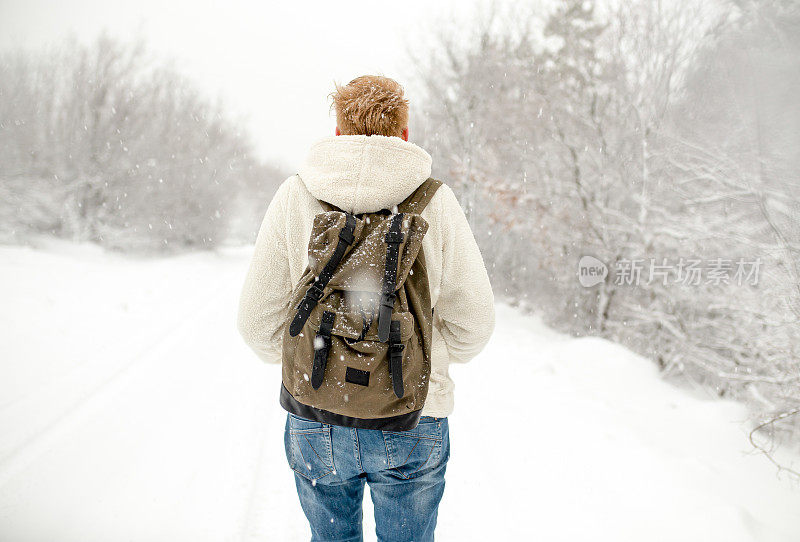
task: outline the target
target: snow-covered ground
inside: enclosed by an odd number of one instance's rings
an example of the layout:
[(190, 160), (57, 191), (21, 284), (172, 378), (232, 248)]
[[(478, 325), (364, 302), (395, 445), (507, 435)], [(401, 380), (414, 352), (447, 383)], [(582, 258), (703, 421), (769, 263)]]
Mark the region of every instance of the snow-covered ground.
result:
[[(227, 249), (216, 254), (193, 254), (154, 260), (140, 260), (107, 254), (93, 246), (49, 242), (38, 250), (0, 246), (0, 539), (5, 542), (228, 541), (298, 541), (310, 538), (283, 453), (284, 411), (278, 406), (279, 369), (262, 364), (244, 345), (235, 328), (238, 295), (252, 248)], [(779, 477), (765, 458), (752, 452), (746, 439), (745, 410), (737, 404), (694, 396), (660, 380), (653, 364), (617, 345), (595, 338), (573, 339), (548, 330), (539, 321), (500, 304), (495, 335), (485, 351), (470, 364), (450, 368), (457, 384), (456, 411), (450, 419), (452, 453), (436, 539), (444, 541), (564, 541), (787, 542), (800, 540), (800, 489)], [(374, 539), (369, 498), (365, 502), (367, 540)]]

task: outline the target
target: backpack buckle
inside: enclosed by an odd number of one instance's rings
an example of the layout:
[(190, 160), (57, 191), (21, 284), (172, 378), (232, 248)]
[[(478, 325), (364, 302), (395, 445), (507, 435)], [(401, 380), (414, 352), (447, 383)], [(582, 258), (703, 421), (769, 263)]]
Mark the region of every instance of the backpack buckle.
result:
[[(390, 343), (388, 347), (391, 361), (394, 362), (398, 357), (401, 358), (405, 347), (402, 343), (393, 343), (395, 344)], [(390, 374), (391, 372), (391, 365), (394, 363), (390, 363)]]
[(389, 230), (385, 235), (385, 242), (388, 244), (399, 244), (403, 242), (404, 238), (404, 233), (401, 231), (393, 231)]
[(389, 294), (385, 294), (381, 296), (380, 303), (381, 307), (386, 307), (390, 309), (393, 309), (396, 296), (395, 292)]
[(320, 287), (318, 282), (314, 282), (309, 288), (306, 293), (306, 296), (311, 298), (318, 302), (322, 297), (324, 293), (324, 288)]
[(393, 311), (396, 294), (394, 293), (381, 295), (378, 317), (378, 338), (380, 342), (385, 342), (389, 341), (391, 316)]
[(352, 244), (354, 240), (354, 233), (350, 230), (345, 228), (340, 231), (338, 236), (342, 241), (348, 245)]
[(401, 341), (401, 320), (392, 320), (390, 327), (388, 351), (389, 371), (392, 382), (392, 386), (396, 397), (401, 398), (404, 396), (403, 374), (402, 366), (404, 346)]
[(388, 341), (391, 349), (399, 346), (401, 352), (404, 347), (401, 341), (401, 330), (399, 324), (394, 324), (394, 322), (400, 322), (398, 321), (393, 321), (393, 324), (389, 333)]
[[(312, 374), (310, 380), (313, 389), (319, 389), (322, 383), (327, 363), (328, 356), (331, 346), (331, 336), (332, 328), (335, 318), (335, 313), (330, 311), (324, 311), (322, 315), (319, 330), (315, 336), (314, 353), (312, 370)], [(318, 339), (321, 339), (321, 344), (318, 344)]]

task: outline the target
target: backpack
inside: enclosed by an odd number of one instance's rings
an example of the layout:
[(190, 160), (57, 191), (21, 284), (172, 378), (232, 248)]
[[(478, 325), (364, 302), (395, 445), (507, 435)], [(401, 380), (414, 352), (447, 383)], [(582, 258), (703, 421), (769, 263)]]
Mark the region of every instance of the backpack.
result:
[(321, 200), (324, 211), (315, 216), (308, 246), (308, 266), (292, 294), (289, 313), (283, 333), (281, 405), (290, 413), (325, 423), (358, 428), (403, 431), (417, 427), (429, 385), (433, 313), (422, 242), (429, 225), (420, 214), (442, 183), (429, 177), (392, 212), (389, 208), (370, 213), (351, 214)]

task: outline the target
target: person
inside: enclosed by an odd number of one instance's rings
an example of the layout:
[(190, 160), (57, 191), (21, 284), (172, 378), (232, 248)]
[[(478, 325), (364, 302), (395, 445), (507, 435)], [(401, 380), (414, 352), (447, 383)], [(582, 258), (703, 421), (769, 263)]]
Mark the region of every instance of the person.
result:
[[(294, 474), (299, 501), (311, 527), (312, 541), (362, 541), (362, 503), (365, 483), (369, 484), (374, 506), (377, 537), (383, 542), (432, 540), (445, 484), (444, 475), (450, 454), (449, 419), (454, 407), (454, 384), (448, 373), (448, 364), (468, 362), (482, 350), (495, 328), (494, 297), (483, 260), (464, 213), (452, 189), (443, 183), (420, 215), (430, 224), (423, 240), (434, 317), (429, 388), (418, 426), (410, 431), (398, 432), (330, 426), (288, 413), (284, 435), (286, 455)], [(432, 156), (409, 140), (409, 107), (401, 85), (387, 77), (365, 75), (331, 92), (337, 123), (335, 135), (320, 139), (311, 146), (305, 163), (279, 187), (269, 205), (260, 228), (239, 301), (238, 328), (246, 343), (266, 363), (280, 363), (282, 335), (293, 307), (289, 307), (289, 297), (308, 264), (307, 246), (315, 214), (324, 212), (318, 200), (326, 201), (349, 213), (373, 212), (399, 204), (431, 175)], [(309, 478), (303, 453), (314, 454), (315, 475)], [(324, 439), (305, 449), (308, 438)]]

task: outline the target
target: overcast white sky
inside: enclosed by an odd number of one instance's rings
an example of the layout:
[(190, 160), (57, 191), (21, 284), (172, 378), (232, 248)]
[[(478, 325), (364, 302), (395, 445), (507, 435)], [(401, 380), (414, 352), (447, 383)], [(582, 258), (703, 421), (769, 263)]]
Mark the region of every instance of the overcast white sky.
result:
[(413, 69), (406, 60), (404, 36), (417, 37), (426, 22), (442, 16), (449, 20), (466, 16), (465, 9), (471, 2), (451, 0), (435, 3), (430, 0), (290, 2), (228, 0), (224, 2), (193, 0), (77, 0), (61, 1), (29, 0), (0, 0), (0, 50), (18, 47), (35, 48), (49, 45), (70, 34), (89, 41), (105, 29), (115, 36), (130, 38), (140, 33), (153, 50), (176, 59), (178, 68), (214, 94), (219, 93), (233, 112), (240, 115), (253, 135), (259, 154), (292, 173), (305, 156), (307, 146), (318, 138), (333, 134), (336, 122), (329, 110), (328, 94), (333, 88), (333, 81), (345, 83), (357, 75), (368, 73), (383, 74), (401, 81)]

